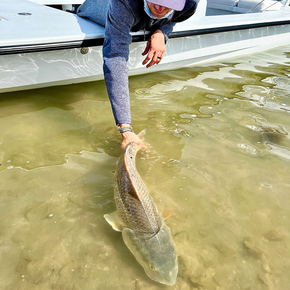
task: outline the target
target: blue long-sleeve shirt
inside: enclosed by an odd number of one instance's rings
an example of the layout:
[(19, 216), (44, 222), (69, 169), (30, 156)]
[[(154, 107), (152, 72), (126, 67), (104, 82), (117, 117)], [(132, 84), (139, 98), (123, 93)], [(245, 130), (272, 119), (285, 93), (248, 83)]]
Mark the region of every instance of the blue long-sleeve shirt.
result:
[(103, 46), (103, 53), (104, 65), (103, 63), (104, 76), (111, 105), (116, 124), (127, 123), (131, 124), (130, 103), (128, 81), (128, 72), (127, 63), (129, 55), (129, 45), (132, 41), (130, 31), (138, 31), (144, 29), (155, 32), (158, 28), (164, 33), (166, 42), (176, 22), (184, 21), (194, 14), (197, 4), (199, 0), (187, 0), (183, 11), (175, 11), (170, 19), (160, 19), (154, 20), (149, 17), (144, 10), (144, 0), (114, 0), (110, 1), (106, 24), (104, 45)]

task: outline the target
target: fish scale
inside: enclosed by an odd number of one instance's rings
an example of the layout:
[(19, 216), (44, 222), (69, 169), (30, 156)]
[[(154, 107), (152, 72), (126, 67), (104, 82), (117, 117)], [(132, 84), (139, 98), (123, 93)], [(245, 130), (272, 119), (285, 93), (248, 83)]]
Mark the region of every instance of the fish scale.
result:
[(115, 200), (118, 214), (124, 223), (127, 226), (137, 232), (147, 234), (155, 234), (160, 228), (162, 224), (161, 218), (145, 185), (136, 169), (135, 163), (135, 159), (137, 152), (137, 143), (130, 143), (119, 160), (116, 177), (115, 196)]

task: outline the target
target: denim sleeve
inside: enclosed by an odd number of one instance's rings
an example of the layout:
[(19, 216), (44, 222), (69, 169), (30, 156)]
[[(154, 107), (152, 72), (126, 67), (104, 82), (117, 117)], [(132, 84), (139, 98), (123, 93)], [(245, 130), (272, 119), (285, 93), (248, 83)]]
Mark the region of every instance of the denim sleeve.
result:
[(104, 64), (103, 62), (104, 77), (112, 109), (116, 124), (125, 123), (131, 123), (130, 104), (128, 81), (128, 72), (127, 63), (129, 55), (129, 45), (132, 41), (132, 38), (130, 34), (130, 30), (134, 22), (134, 15), (128, 6), (122, 0), (118, 1), (112, 0), (110, 4), (106, 25), (105, 34), (105, 38), (103, 48), (103, 56)]

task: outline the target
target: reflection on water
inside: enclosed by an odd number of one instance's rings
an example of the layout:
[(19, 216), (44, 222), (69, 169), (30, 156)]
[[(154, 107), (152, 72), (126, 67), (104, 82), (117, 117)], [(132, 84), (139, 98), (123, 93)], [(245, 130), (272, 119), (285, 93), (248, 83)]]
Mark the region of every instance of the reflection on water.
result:
[[(137, 165), (160, 211), (173, 210), (175, 214), (166, 221), (171, 228), (178, 253), (180, 269), (176, 285), (171, 289), (285, 289), (289, 288), (290, 190), (289, 174), (290, 168), (290, 89), (289, 46), (258, 55), (198, 67), (134, 77), (130, 78), (131, 102), (135, 132), (147, 128), (146, 139), (152, 145), (151, 149), (137, 155)], [(150, 280), (125, 246), (119, 233), (113, 231), (102, 216), (114, 210), (113, 193), (113, 181), (117, 158), (120, 154), (120, 139), (115, 130), (104, 82), (84, 84), (5, 94), (0, 97), (0, 178), (1, 182), (0, 203), (0, 254), (3, 261), (0, 265), (0, 289), (163, 289), (168, 288)]]

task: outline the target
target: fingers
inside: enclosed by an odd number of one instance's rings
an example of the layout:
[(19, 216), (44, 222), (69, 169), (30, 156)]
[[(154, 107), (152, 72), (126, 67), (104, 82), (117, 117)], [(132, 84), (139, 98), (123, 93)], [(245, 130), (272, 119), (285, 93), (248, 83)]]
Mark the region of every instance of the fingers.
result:
[(124, 149), (125, 149), (128, 144), (132, 142), (135, 142), (138, 146), (138, 150), (139, 150), (143, 148), (147, 148), (147, 144), (140, 139), (138, 135), (137, 135), (133, 132), (126, 132), (122, 134), (122, 141), (121, 148)]
[(165, 52), (165, 48), (164, 35), (162, 32), (157, 30), (151, 37), (151, 38), (147, 43), (146, 47), (142, 55), (147, 55), (146, 57), (142, 63), (144, 66), (145, 64), (147, 68), (152, 66), (156, 64), (159, 64), (163, 57)]
[(146, 47), (142, 54), (143, 56), (147, 54), (149, 52), (150, 44), (150, 39), (147, 43)]
[(161, 61), (163, 57), (164, 53), (158, 54), (160, 53), (155, 53), (149, 64), (148, 63), (146, 67), (148, 67), (146, 68), (153, 66), (155, 64), (159, 64)]
[(152, 53), (150, 51), (142, 63), (144, 66), (147, 62), (148, 64), (148, 60), (149, 62), (152, 57)]
[(147, 62), (148, 63), (146, 67), (148, 68), (149, 67), (153, 66), (155, 64), (159, 64), (161, 61), (164, 55), (164, 52), (154, 52), (154, 53), (150, 51), (145, 59), (142, 63), (144, 66)]

